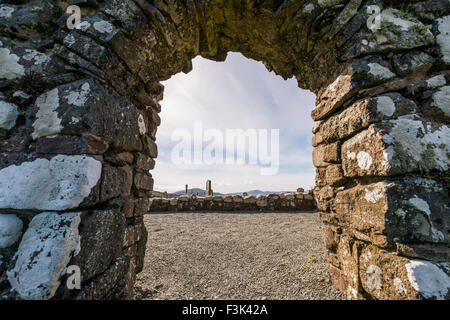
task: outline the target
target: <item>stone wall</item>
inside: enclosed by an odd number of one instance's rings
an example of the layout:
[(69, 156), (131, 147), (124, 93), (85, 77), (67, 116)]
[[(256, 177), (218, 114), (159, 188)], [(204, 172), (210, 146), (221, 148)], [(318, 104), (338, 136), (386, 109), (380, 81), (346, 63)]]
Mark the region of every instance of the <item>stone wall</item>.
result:
[(154, 198), (150, 199), (149, 211), (153, 212), (176, 211), (174, 212), (187, 211), (311, 211), (316, 209), (313, 195), (309, 193), (282, 193), (280, 194), (275, 194), (251, 196), (230, 195), (216, 196), (210, 196), (204, 197), (193, 195), (185, 195), (175, 198), (170, 199), (164, 198)]
[[(296, 77), (299, 87), (313, 91), (318, 96), (312, 116), (314, 120), (313, 159), (317, 168), (315, 197), (323, 222), (323, 232), (333, 284), (352, 298), (420, 299), (449, 298), (449, 247), (450, 242), (449, 187), (450, 7), (449, 0), (410, 1), (358, 0), (264, 1), (94, 0), (87, 1), (9, 0), (0, 3), (0, 297), (11, 299), (94, 299), (131, 297), (135, 274), (142, 268), (146, 239), (142, 216), (147, 210), (153, 183), (151, 173), (157, 156), (156, 135), (164, 88), (160, 82), (179, 72), (192, 70), (191, 60), (198, 55), (222, 62), (230, 50), (260, 61), (284, 78)], [(68, 290), (66, 284), (67, 268), (76, 265), (82, 270), (81, 290)], [(66, 6), (77, 3), (81, 8), (81, 23), (74, 29), (67, 28)], [(376, 20), (372, 12), (375, 4), (381, 11), (380, 20)]]

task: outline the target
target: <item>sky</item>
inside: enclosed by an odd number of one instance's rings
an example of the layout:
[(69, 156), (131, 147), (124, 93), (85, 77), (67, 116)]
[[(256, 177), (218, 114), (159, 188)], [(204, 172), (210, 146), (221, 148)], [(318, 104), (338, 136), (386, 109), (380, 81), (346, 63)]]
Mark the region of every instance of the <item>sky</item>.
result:
[[(309, 116), (315, 102), (315, 95), (309, 91), (298, 88), (295, 77), (286, 81), (273, 72), (269, 72), (262, 63), (249, 59), (238, 53), (229, 53), (225, 62), (217, 62), (198, 57), (193, 60), (193, 69), (189, 74), (179, 73), (162, 83), (165, 87), (164, 98), (161, 102), (161, 124), (156, 135), (159, 152), (155, 168), (152, 172), (155, 182), (154, 190), (171, 192), (184, 190), (186, 183), (191, 188), (205, 188), (206, 180), (211, 180), (213, 191), (223, 193), (242, 192), (257, 189), (265, 191), (294, 191), (300, 187), (307, 189), (314, 185), (315, 170), (312, 163), (312, 148), (311, 143), (313, 122)], [(262, 129), (267, 131), (268, 139), (257, 135), (258, 143), (266, 143), (269, 152), (277, 151), (271, 144), (279, 141), (279, 168), (276, 174), (262, 175), (262, 168), (267, 168), (258, 156), (261, 149), (248, 149), (245, 164), (208, 163), (204, 161), (194, 164), (194, 147), (191, 148), (191, 158), (188, 153), (178, 152), (182, 143), (187, 143), (191, 137), (193, 142), (195, 124), (197, 124), (197, 137), (202, 137), (212, 129), (226, 138), (227, 129), (255, 129), (258, 134)], [(215, 140), (199, 139), (202, 147), (197, 147), (201, 155), (207, 145), (218, 141), (216, 136)], [(174, 161), (174, 153), (191, 160), (191, 164)], [(279, 129), (279, 139), (271, 138), (272, 129)], [(256, 163), (249, 163), (250, 153), (258, 158)], [(225, 146), (224, 155), (231, 150)], [(177, 133), (184, 132), (183, 140)], [(200, 122), (203, 131), (198, 131)]]

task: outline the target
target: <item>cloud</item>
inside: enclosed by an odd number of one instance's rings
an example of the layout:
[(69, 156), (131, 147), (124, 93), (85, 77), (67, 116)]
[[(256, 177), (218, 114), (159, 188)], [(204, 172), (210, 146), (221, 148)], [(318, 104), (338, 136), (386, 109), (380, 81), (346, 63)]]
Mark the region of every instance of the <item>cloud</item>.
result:
[[(284, 80), (272, 72), (268, 72), (262, 63), (250, 60), (237, 53), (230, 53), (225, 62), (215, 62), (198, 57), (193, 60), (193, 70), (188, 74), (181, 73), (164, 82), (165, 91), (161, 115), (162, 122), (157, 134), (159, 153), (155, 169), (152, 173), (155, 179), (155, 190), (177, 191), (187, 183), (192, 187), (204, 187), (206, 180), (211, 179), (217, 192), (235, 192), (246, 191), (250, 186), (262, 189), (269, 186), (273, 190), (294, 190), (299, 187), (309, 187), (314, 185), (314, 169), (311, 158), (312, 149), (311, 144), (313, 122), (310, 117), (310, 113), (314, 106), (315, 96), (311, 92), (299, 89), (295, 79)], [(276, 176), (261, 176), (259, 165), (175, 165), (170, 161), (171, 150), (178, 143), (170, 140), (174, 130), (185, 128), (192, 132), (195, 121), (202, 121), (204, 129), (217, 129), (223, 132), (227, 129), (280, 129), (280, 170)]]

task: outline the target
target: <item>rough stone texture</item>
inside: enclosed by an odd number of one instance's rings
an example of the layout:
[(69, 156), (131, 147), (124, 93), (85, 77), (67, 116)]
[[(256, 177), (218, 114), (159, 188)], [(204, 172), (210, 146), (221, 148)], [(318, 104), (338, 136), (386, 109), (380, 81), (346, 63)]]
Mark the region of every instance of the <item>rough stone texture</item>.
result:
[(106, 211), (97, 211), (89, 212), (82, 219), (80, 225), (80, 252), (71, 260), (70, 264), (79, 266), (81, 270), (82, 280), (84, 282), (106, 270), (113, 261), (117, 258), (121, 251), (122, 247), (122, 241), (125, 224), (125, 217), (118, 211), (108, 210)]
[(202, 211), (206, 210), (233, 211), (311, 211), (316, 209), (314, 200), (312, 194), (308, 193), (283, 193), (281, 194), (276, 194), (252, 196), (227, 195), (221, 196), (210, 196), (202, 197), (194, 195), (187, 195), (172, 199), (160, 198), (151, 198), (147, 211), (153, 212), (170, 211)]
[(4, 249), (12, 246), (16, 244), (20, 239), (22, 234), (23, 224), (22, 220), (17, 217), (16, 215), (12, 214), (0, 214), (0, 249)]
[(6, 101), (0, 101), (0, 128), (2, 129), (9, 130), (13, 127), (15, 126), (17, 118), (19, 114), (17, 107), (15, 104), (4, 102)]
[(71, 213), (59, 214), (55, 212), (45, 212), (34, 217), (23, 237), (20, 244), (7, 275), (12, 287), (19, 295), (23, 299), (31, 300), (46, 299), (52, 298), (58, 288), (60, 282), (59, 280), (72, 256), (77, 254), (80, 249), (80, 239), (78, 228), (80, 221), (80, 213)]
[[(125, 220), (124, 236), (113, 241), (125, 245), (120, 253), (103, 255), (88, 264), (96, 275), (82, 285), (82, 290), (59, 297), (95, 299), (130, 298), (135, 273), (142, 269), (146, 235), (142, 220), (153, 185), (151, 174), (158, 152), (155, 135), (161, 120), (159, 116), (164, 89), (160, 82), (179, 72), (190, 72), (192, 59), (199, 55), (217, 61), (224, 61), (228, 52), (240, 52), (247, 57), (263, 62), (267, 69), (287, 79), (295, 76), (300, 87), (315, 92), (317, 99), (312, 115), (314, 121), (313, 156), (317, 171), (314, 201), (321, 212), (330, 273), (335, 286), (352, 298), (413, 299), (448, 298), (446, 271), (440, 267), (448, 262), (448, 247), (449, 93), (449, 44), (450, 6), (448, 0), (415, 1), (405, 8), (402, 2), (378, 0), (326, 1), (208, 1), (172, 1), (118, 0), (84, 1), (13, 0), (0, 5), (0, 215), (14, 212), (24, 223), (25, 235), (40, 233), (27, 225), (31, 216), (47, 211), (120, 212), (122, 217), (111, 216), (106, 224), (93, 224), (88, 234), (106, 227), (105, 238), (117, 225), (114, 221)], [(209, 199), (159, 199), (161, 207), (212, 210), (290, 208), (302, 199), (273, 195), (265, 197), (213, 197)], [(4, 270), (17, 264), (10, 256), (17, 249), (14, 245), (0, 254), (0, 289), (4, 298), (12, 299), (18, 297), (5, 280)], [(67, 30), (65, 10), (68, 3), (81, 5), (82, 21), (74, 30)], [(59, 281), (49, 276), (40, 293), (21, 287), (20, 296), (50, 298)], [(64, 236), (53, 246), (67, 253), (52, 261), (54, 266), (65, 266), (69, 255)], [(379, 25), (368, 8), (375, 3), (381, 7)], [(34, 247), (19, 247), (19, 252), (30, 253)], [(74, 234), (82, 230), (72, 224)], [(14, 282), (13, 287), (27, 286)]]
[(44, 159), (38, 159), (31, 162), (26, 162), (18, 166), (14, 165), (0, 170), (0, 207), (14, 209), (49, 210), (65, 210), (78, 207), (89, 195), (100, 179), (101, 169), (102, 164), (98, 161), (92, 158), (84, 156), (69, 156), (57, 155), (50, 160)]
[(450, 298), (450, 283), (448, 263), (433, 263), (425, 260), (409, 259), (390, 254), (386, 252), (378, 251), (376, 247), (369, 247), (362, 251), (360, 258), (360, 275), (363, 288), (378, 299), (416, 299), (420, 298), (445, 300)]
[(133, 151), (141, 149), (141, 143), (139, 139), (138, 119), (136, 107), (126, 100), (114, 94), (91, 79), (87, 79), (60, 86), (39, 96), (35, 103), (37, 108), (36, 119), (33, 124), (34, 131), (31, 136), (35, 139), (46, 136), (53, 136), (58, 134), (71, 135), (90, 134), (95, 135), (114, 147)]
[(425, 121), (414, 115), (401, 116), (396, 120), (384, 121), (374, 125), (345, 142), (342, 147), (342, 161), (345, 175), (350, 177), (361, 176), (387, 176), (420, 170), (429, 171), (433, 170), (446, 171), (450, 169), (450, 145), (446, 142), (450, 140), (450, 127), (446, 125)]
[(368, 185), (361, 185), (337, 193), (334, 202), (334, 213), (330, 217), (338, 220), (339, 225), (357, 231), (356, 237), (366, 241), (370, 241), (378, 246), (385, 247), (394, 242), (411, 243), (439, 243), (448, 245), (450, 240), (449, 226), (447, 216), (450, 208), (449, 206), (450, 200), (445, 188), (431, 179), (425, 179), (417, 177), (390, 181), (384, 181)]

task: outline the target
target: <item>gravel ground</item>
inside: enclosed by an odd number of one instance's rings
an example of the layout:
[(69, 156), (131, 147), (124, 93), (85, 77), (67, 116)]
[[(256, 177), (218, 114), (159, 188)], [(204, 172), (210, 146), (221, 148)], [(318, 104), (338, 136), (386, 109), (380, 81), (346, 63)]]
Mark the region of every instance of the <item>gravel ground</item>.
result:
[(321, 236), (321, 225), (318, 213), (198, 213), (158, 214), (152, 213), (144, 217), (146, 226), (149, 232), (144, 270), (138, 275), (135, 290), (137, 299), (261, 299), (346, 299), (343, 295), (333, 288), (329, 280), (324, 248)]

